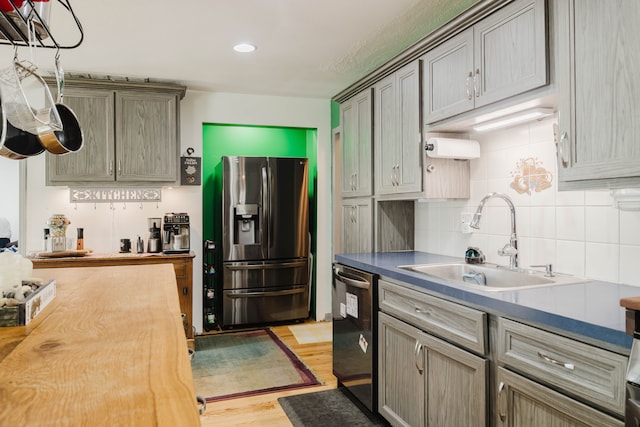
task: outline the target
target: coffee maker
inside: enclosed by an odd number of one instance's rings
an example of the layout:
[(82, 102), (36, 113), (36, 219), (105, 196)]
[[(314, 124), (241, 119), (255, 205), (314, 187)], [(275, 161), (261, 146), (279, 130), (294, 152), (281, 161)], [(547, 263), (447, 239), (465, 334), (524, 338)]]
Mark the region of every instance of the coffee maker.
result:
[(148, 223), (149, 235), (147, 243), (147, 253), (158, 253), (162, 251), (161, 238), (161, 218), (148, 218)]
[(188, 253), (190, 250), (190, 234), (189, 215), (186, 213), (168, 213), (164, 215), (163, 234), (163, 252), (168, 254), (173, 253)]

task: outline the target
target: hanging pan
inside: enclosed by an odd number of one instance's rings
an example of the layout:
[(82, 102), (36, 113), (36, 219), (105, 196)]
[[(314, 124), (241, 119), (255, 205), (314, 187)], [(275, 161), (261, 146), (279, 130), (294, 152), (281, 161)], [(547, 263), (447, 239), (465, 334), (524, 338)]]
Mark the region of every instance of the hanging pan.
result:
[(50, 153), (59, 155), (79, 151), (83, 146), (83, 133), (77, 118), (73, 111), (63, 103), (64, 75), (60, 61), (58, 52), (55, 58), (55, 71), (57, 87), (57, 98), (55, 107), (62, 123), (62, 131), (52, 130), (38, 134), (41, 143)]
[(46, 150), (42, 145), (38, 136), (17, 128), (7, 121), (4, 113), (4, 109), (0, 107), (0, 125), (1, 129), (0, 140), (0, 155), (7, 158), (15, 160), (20, 160), (40, 154)]

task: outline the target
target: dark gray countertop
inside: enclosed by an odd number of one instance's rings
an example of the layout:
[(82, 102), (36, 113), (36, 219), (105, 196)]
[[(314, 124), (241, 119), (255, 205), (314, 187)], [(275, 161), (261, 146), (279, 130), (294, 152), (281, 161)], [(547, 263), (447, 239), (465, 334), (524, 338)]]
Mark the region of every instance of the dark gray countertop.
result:
[(640, 295), (640, 287), (590, 280), (583, 283), (546, 286), (509, 291), (490, 292), (478, 287), (428, 277), (422, 274), (398, 268), (397, 265), (426, 264), (464, 262), (462, 258), (452, 257), (413, 251), (398, 252), (341, 254), (335, 256), (336, 261), (349, 266), (401, 281), (426, 291), (482, 309), (488, 312), (509, 317), (546, 328), (576, 338), (628, 355), (631, 346), (632, 338), (625, 334), (625, 318), (624, 309), (618, 304), (621, 298)]

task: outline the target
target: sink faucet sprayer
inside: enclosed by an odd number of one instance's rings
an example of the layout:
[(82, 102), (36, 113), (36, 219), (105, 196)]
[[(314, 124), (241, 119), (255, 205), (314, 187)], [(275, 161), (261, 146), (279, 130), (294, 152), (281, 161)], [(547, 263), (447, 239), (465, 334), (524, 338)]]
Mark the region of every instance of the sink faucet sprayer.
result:
[(499, 256), (509, 256), (510, 258), (509, 269), (517, 269), (518, 267), (517, 252), (518, 254), (517, 245), (516, 223), (515, 214), (515, 208), (509, 196), (498, 192), (490, 193), (482, 199), (469, 225), (471, 228), (478, 229), (480, 228), (479, 224), (482, 216), (482, 211), (487, 200), (495, 197), (504, 200), (510, 208), (511, 218), (511, 231), (510, 242), (506, 244), (503, 248), (498, 251)]

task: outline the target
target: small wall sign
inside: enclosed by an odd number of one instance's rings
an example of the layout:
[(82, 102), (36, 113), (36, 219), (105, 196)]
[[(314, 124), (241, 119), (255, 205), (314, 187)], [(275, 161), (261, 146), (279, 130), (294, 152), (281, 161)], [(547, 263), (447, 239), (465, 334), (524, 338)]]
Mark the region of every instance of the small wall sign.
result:
[(180, 168), (181, 172), (181, 185), (201, 185), (201, 157), (192, 157), (191, 155), (195, 151), (190, 146), (187, 150), (187, 156), (181, 158), (181, 164)]

